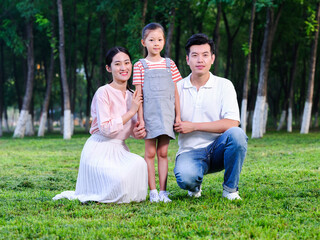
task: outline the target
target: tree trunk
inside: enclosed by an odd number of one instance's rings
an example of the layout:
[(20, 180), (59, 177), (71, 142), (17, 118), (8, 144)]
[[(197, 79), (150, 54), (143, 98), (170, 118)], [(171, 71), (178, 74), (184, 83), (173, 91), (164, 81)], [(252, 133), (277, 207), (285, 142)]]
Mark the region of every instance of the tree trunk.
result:
[(31, 19), (27, 21), (26, 28), (28, 41), (27, 48), (28, 69), (27, 78), (26, 90), (25, 95), (23, 101), (22, 110), (21, 110), (17, 125), (15, 129), (13, 137), (16, 138), (23, 138), (25, 134), (25, 129), (29, 111), (31, 101), (33, 92), (34, 72), (34, 50), (33, 23), (33, 19), (32, 21)]
[(254, 26), (255, 16), (256, 0), (254, 0), (252, 4), (251, 17), (249, 33), (248, 49), (249, 51), (247, 58), (245, 73), (244, 83), (243, 84), (243, 96), (241, 108), (241, 127), (246, 133), (247, 119), (247, 111), (248, 91), (248, 84), (250, 79), (251, 59), (252, 42), (253, 36)]
[(175, 63), (178, 69), (179, 69), (179, 65), (180, 51), (180, 43), (181, 27), (181, 20), (178, 16), (178, 21), (177, 25), (175, 43)]
[[(73, 11), (73, 16), (71, 16), (72, 28), (71, 35), (72, 43), (70, 46), (70, 52), (73, 52), (72, 53), (70, 57), (71, 61), (69, 68), (69, 73), (70, 79), (69, 77), (70, 86), (70, 90), (71, 110), (71, 135), (73, 135), (74, 129), (74, 123), (73, 119), (75, 108), (76, 97), (77, 89), (77, 72), (76, 74), (77, 66), (77, 10), (76, 6)], [(73, 0), (73, 4), (75, 7), (78, 1), (74, 0)]]
[(276, 20), (274, 22), (274, 12), (273, 8), (268, 7), (267, 13), (267, 17), (262, 48), (261, 60), (259, 76), (258, 90), (254, 112), (252, 130), (252, 138), (261, 138), (263, 135), (265, 124), (266, 119), (265, 118), (266, 99), (268, 74), (271, 55), (272, 44), (274, 36), (282, 10), (282, 4), (279, 8)]
[(70, 102), (70, 98), (68, 84), (66, 74), (66, 66), (65, 53), (64, 32), (64, 26), (63, 11), (62, 0), (57, 0), (58, 11), (59, 27), (59, 52), (60, 64), (61, 78), (63, 90), (64, 108), (64, 115), (63, 138), (66, 139), (70, 139), (71, 137), (71, 117)]
[(106, 76), (105, 59), (107, 42), (106, 37), (106, 15), (104, 14), (103, 13), (100, 17), (100, 56), (99, 60), (100, 66), (100, 77), (98, 83), (97, 82), (98, 87), (102, 86), (106, 81)]
[(175, 7), (172, 7), (171, 12), (171, 18), (167, 35), (165, 50), (165, 56), (169, 58), (171, 58), (171, 48), (173, 36), (173, 32), (175, 23), (175, 16), (176, 12)]
[(144, 0), (143, 8), (142, 15), (142, 25), (145, 25), (146, 14), (147, 12), (148, 0)]
[(4, 55), (3, 46), (3, 42), (4, 41), (0, 40), (0, 138), (3, 134), (2, 123), (4, 108), (3, 110), (4, 102), (4, 83), (5, 79), (4, 66)]
[[(18, 72), (16, 61), (16, 57), (14, 53), (12, 57), (13, 61), (12, 64), (13, 68), (14, 82), (17, 98), (18, 108), (20, 112), (22, 109), (22, 95), (21, 90), (19, 85), (18, 76), (17, 72)], [(20, 72), (20, 69), (19, 70)]]
[(84, 61), (84, 66), (85, 74), (87, 82), (87, 86), (86, 91), (87, 91), (86, 108), (86, 120), (87, 118), (86, 125), (86, 131), (90, 130), (89, 129), (89, 123), (88, 119), (90, 119), (90, 115), (91, 99), (91, 94), (92, 82), (91, 82), (93, 70), (93, 66), (92, 64), (91, 74), (89, 74), (88, 57), (89, 59), (89, 47), (90, 45), (89, 38), (91, 30), (91, 15), (90, 15), (87, 23), (86, 40), (86, 44), (85, 49), (83, 63)]
[(277, 129), (277, 131), (280, 131), (282, 128), (285, 122), (286, 118), (287, 112), (286, 110), (282, 110), (280, 119)]
[(294, 90), (294, 81), (296, 74), (297, 65), (298, 59), (298, 44), (296, 44), (294, 45), (293, 54), (293, 64), (291, 69), (290, 78), (290, 86), (288, 104), (288, 109), (287, 126), (287, 132), (292, 132), (292, 113)]
[(317, 6), (317, 12), (316, 19), (317, 23), (314, 38), (312, 42), (310, 58), (309, 78), (308, 83), (308, 87), (306, 99), (304, 107), (303, 116), (300, 133), (305, 134), (309, 132), (310, 121), (311, 119), (312, 102), (314, 86), (315, 69), (316, 65), (316, 58), (318, 41), (319, 33), (318, 35), (319, 30), (320, 18), (320, 3), (318, 3)]
[(320, 83), (318, 86), (318, 91), (316, 91), (316, 95), (314, 99), (315, 104), (313, 105), (314, 107), (314, 127), (317, 128), (319, 127), (319, 119), (318, 117), (319, 113), (320, 97)]
[(227, 52), (227, 59), (225, 73), (224, 77), (227, 78), (228, 78), (230, 69), (230, 67), (232, 64), (232, 60), (233, 46), (234, 40), (237, 34), (238, 33), (244, 17), (244, 13), (242, 16), (234, 33), (232, 35), (229, 27), (229, 23), (226, 14), (224, 10), (222, 10), (222, 15), (224, 20), (227, 36), (228, 47)]
[[(44, 135), (45, 130), (45, 126), (47, 122), (47, 115), (49, 107), (50, 98), (52, 85), (54, 76), (54, 64), (55, 62), (54, 57), (54, 52), (55, 48), (52, 44), (51, 48), (50, 63), (49, 70), (47, 76), (47, 83), (45, 97), (42, 107), (42, 111), (40, 116), (40, 120), (38, 132), (38, 137), (43, 137)], [(51, 44), (55, 43), (54, 42), (55, 36), (56, 38), (55, 30), (54, 17), (52, 20), (52, 31)], [(54, 10), (53, 8), (52, 13)]]
[(219, 55), (220, 37), (220, 30), (221, 12), (222, 12), (221, 7), (221, 0), (216, 0), (217, 8), (216, 24), (215, 27), (213, 35), (213, 39), (215, 42), (215, 56), (214, 67), (213, 71), (215, 75), (218, 75), (219, 67)]

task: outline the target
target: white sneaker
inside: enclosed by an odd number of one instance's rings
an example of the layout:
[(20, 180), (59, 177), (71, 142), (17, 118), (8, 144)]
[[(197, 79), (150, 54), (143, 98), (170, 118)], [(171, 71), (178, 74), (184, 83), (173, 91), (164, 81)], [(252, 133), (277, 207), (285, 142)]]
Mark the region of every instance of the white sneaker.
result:
[(202, 192), (201, 188), (201, 184), (199, 190), (200, 191), (192, 192), (193, 191), (188, 191), (188, 195), (189, 197), (193, 197), (197, 198), (201, 197), (201, 192)]
[(159, 192), (150, 192), (149, 196), (150, 200), (150, 202), (159, 202), (160, 200), (158, 193)]
[(166, 203), (173, 201), (167, 197), (169, 196), (167, 195), (171, 195), (166, 191), (160, 191), (159, 196), (160, 201)]
[(234, 192), (232, 192), (232, 193), (225, 190), (223, 190), (223, 192), (222, 197), (226, 198), (230, 200), (242, 200), (240, 196), (239, 195), (238, 191)]

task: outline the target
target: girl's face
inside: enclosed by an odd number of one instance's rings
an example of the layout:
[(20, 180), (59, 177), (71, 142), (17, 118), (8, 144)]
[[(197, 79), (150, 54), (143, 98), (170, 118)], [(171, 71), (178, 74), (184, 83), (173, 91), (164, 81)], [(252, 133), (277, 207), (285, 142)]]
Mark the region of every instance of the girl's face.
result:
[(108, 72), (112, 73), (113, 79), (116, 82), (127, 82), (129, 79), (131, 75), (132, 69), (132, 64), (128, 55), (122, 52), (119, 52), (113, 57), (112, 62), (110, 67), (108, 66), (106, 66), (106, 68)]
[(147, 48), (148, 52), (148, 56), (154, 56), (159, 55), (163, 48), (165, 43), (164, 34), (162, 30), (163, 29), (158, 28), (154, 30), (150, 30), (147, 32), (147, 36), (146, 38), (141, 40), (142, 45)]

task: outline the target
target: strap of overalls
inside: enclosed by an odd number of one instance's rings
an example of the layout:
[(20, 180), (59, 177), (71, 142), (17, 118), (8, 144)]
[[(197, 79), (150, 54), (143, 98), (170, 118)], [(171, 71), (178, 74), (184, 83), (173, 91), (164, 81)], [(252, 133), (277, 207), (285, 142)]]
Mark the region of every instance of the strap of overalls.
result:
[(165, 58), (166, 60), (166, 67), (170, 69), (171, 69), (171, 65), (170, 58)]
[(140, 59), (140, 61), (142, 64), (144, 69), (148, 69), (149, 68), (145, 60), (146, 59)]

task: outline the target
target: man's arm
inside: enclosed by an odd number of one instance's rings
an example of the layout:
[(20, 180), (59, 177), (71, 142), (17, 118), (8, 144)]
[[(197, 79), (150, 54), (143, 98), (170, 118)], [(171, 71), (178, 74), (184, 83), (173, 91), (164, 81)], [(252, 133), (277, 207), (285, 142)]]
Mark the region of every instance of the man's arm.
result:
[(184, 121), (179, 123), (175, 123), (174, 125), (174, 129), (176, 132), (183, 133), (189, 133), (195, 131), (199, 131), (215, 133), (222, 133), (229, 129), (230, 128), (239, 126), (239, 121), (235, 120), (227, 119), (222, 119), (217, 121), (209, 122), (194, 122)]

